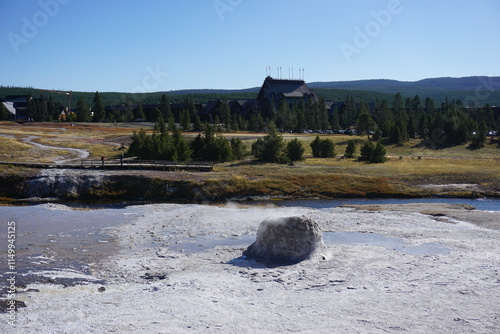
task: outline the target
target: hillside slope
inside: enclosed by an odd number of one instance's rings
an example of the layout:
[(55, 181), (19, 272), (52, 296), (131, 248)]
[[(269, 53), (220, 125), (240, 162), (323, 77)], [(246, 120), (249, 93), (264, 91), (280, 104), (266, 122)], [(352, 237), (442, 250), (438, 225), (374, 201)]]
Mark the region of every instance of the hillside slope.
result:
[[(392, 96), (398, 92), (407, 97), (413, 97), (418, 94), (422, 100), (428, 97), (434, 99), (436, 103), (443, 103), (446, 99), (453, 100), (462, 100), (466, 105), (473, 106), (488, 104), (500, 106), (500, 77), (471, 76), (473, 77), (453, 78), (448, 77), (440, 78), (430, 78), (412, 82), (382, 79), (347, 81), (315, 82), (308, 83), (308, 86), (316, 91), (317, 95), (322, 96), (329, 100), (344, 100), (347, 95), (370, 102), (383, 99), (392, 100)], [(181, 103), (186, 95), (193, 95), (195, 102), (204, 102), (214, 98), (226, 98), (251, 99), (256, 97), (260, 87), (227, 90), (219, 89), (190, 89), (162, 92), (154, 92), (137, 95), (117, 92), (102, 92), (101, 95), (106, 105), (114, 105), (123, 103), (128, 96), (134, 99), (140, 97), (142, 103), (157, 103), (164, 92), (170, 96), (171, 102)], [(0, 87), (0, 100), (7, 95), (21, 95), (30, 93), (36, 97), (42, 95), (46, 97), (51, 96), (54, 100), (65, 104), (67, 96), (50, 93), (30, 87), (25, 88), (13, 87)], [(90, 106), (95, 92), (73, 92), (75, 103), (79, 96), (83, 97)]]
[(389, 94), (394, 94), (399, 92), (404, 96), (410, 97), (418, 95), (422, 98), (429, 97), (438, 102), (443, 102), (446, 98), (451, 99), (459, 99), (470, 105), (483, 105), (487, 103), (495, 105), (500, 105), (500, 77), (471, 76), (473, 77), (452, 78), (448, 77), (440, 78), (432, 78), (411, 82), (383, 79), (348, 81), (314, 82), (308, 84), (311, 88), (332, 89), (359, 90), (370, 91)]

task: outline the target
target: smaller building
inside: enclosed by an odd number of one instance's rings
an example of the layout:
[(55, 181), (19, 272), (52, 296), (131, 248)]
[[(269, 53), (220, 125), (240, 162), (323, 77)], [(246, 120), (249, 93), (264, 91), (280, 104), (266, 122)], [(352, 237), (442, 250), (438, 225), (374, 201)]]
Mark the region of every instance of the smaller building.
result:
[(14, 115), (15, 119), (18, 120), (27, 120), (28, 118), (27, 112), (28, 106), (28, 99), (33, 99), (27, 95), (10, 95), (5, 97), (5, 99), (4, 99), (6, 103), (11, 103), (11, 107), (10, 108), (15, 110)]

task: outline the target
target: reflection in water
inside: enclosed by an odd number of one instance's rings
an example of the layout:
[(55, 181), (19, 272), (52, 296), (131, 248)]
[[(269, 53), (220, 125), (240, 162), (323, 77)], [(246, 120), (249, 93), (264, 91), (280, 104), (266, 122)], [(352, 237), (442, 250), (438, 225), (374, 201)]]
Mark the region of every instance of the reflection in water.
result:
[[(123, 210), (93, 210), (89, 211), (77, 210), (70, 210), (66, 207), (58, 205), (46, 204), (36, 206), (18, 207), (0, 207), (1, 234), (3, 240), (6, 240), (7, 228), (6, 222), (12, 221), (16, 222), (15, 265), (15, 272), (17, 272), (17, 284), (24, 285), (35, 282), (57, 282), (63, 284), (70, 284), (87, 280), (88, 264), (99, 260), (109, 255), (117, 249), (117, 244), (108, 229), (122, 223), (130, 222), (133, 216), (126, 216)], [(0, 261), (0, 276), (8, 271), (7, 261)], [(0, 247), (0, 254), (4, 259), (7, 252), (7, 247), (3, 242)], [(60, 273), (55, 275), (54, 270)]]
[(479, 210), (492, 211), (500, 211), (500, 199), (483, 199), (447, 198), (419, 198), (403, 199), (393, 198), (375, 199), (359, 198), (357, 199), (345, 199), (323, 200), (288, 200), (272, 202), (278, 206), (290, 207), (299, 206), (308, 207), (323, 210), (321, 209), (328, 210), (343, 205), (365, 205), (404, 204), (410, 204), (427, 203), (436, 204), (440, 203), (447, 204), (463, 204), (470, 205)]
[(407, 254), (419, 255), (422, 254), (449, 254), (452, 250), (438, 243), (424, 243), (418, 246), (409, 246), (402, 238), (389, 237), (376, 233), (348, 232), (324, 232), (324, 241), (326, 245), (353, 245), (362, 244), (372, 246), (379, 246), (384, 247), (389, 250), (396, 250), (402, 253)]

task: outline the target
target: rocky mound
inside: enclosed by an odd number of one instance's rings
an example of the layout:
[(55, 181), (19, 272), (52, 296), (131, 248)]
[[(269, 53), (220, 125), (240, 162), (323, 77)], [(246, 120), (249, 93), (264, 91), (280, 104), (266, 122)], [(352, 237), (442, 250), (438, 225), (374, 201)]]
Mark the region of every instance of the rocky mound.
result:
[(245, 250), (243, 255), (254, 259), (263, 260), (276, 263), (296, 263), (320, 254), (325, 248), (322, 237), (322, 233), (317, 223), (308, 217), (302, 216), (300, 217), (290, 217), (266, 220), (261, 223), (258, 229), (257, 234), (256, 241)]

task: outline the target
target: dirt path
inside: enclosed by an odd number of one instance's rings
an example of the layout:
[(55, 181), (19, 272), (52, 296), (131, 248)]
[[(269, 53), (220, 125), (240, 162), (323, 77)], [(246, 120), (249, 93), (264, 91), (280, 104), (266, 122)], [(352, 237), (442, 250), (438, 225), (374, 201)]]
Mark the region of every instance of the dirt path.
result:
[(85, 150), (73, 148), (63, 147), (52, 146), (39, 143), (35, 142), (34, 140), (41, 137), (32, 135), (22, 139), (22, 141), (26, 143), (37, 147), (46, 150), (57, 150), (68, 151), (76, 155), (76, 157), (68, 158), (61, 157), (54, 162), (58, 164), (63, 164), (77, 160), (85, 159), (89, 156), (89, 152)]

